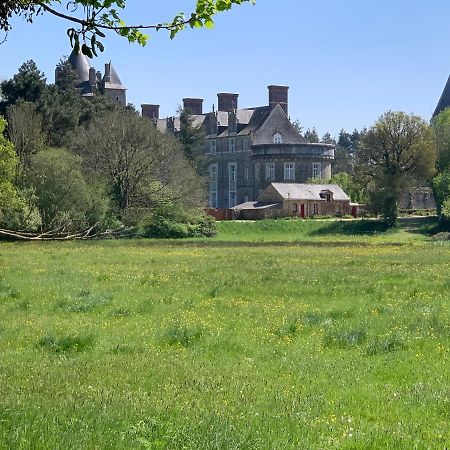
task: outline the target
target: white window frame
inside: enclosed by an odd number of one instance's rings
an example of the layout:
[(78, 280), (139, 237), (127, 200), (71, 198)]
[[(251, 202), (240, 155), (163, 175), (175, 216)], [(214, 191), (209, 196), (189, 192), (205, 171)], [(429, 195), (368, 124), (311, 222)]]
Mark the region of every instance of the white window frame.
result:
[(293, 162), (285, 162), (284, 165), (284, 180), (294, 180), (295, 182), (295, 163)]
[(235, 147), (236, 141), (235, 143), (235, 138), (230, 138), (229, 141), (229, 149), (230, 153), (235, 153), (236, 148)]
[(312, 178), (319, 179), (323, 178), (322, 177), (321, 170), (321, 163), (319, 162), (314, 162), (312, 165)]
[(209, 201), (210, 207), (216, 208), (217, 206), (218, 188), (218, 165), (217, 163), (215, 164), (211, 164), (209, 168), (209, 188), (210, 186), (209, 193), (210, 193), (209, 197)]
[(250, 167), (246, 166), (244, 168), (244, 177), (247, 182), (249, 179), (249, 168)]
[(217, 143), (216, 139), (212, 139), (211, 141), (210, 139), (210, 152), (212, 155), (216, 155), (217, 151)]
[(266, 163), (266, 180), (275, 180), (275, 163), (273, 162), (269, 162), (271, 163)]
[(313, 215), (318, 215), (318, 205), (319, 204), (315, 203), (313, 205)]
[(244, 202), (248, 202), (249, 200), (249, 196), (244, 196)]
[(281, 133), (275, 133), (273, 136), (273, 143), (276, 144), (282, 144), (283, 142), (283, 137)]
[(235, 162), (231, 162), (229, 163), (228, 164), (228, 171), (229, 199), (229, 208), (234, 207), (237, 203), (237, 163)]

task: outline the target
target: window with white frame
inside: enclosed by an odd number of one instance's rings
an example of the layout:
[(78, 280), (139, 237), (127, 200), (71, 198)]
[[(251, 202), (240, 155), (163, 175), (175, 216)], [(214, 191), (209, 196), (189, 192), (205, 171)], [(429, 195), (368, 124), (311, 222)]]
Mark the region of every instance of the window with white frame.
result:
[(249, 170), (248, 166), (245, 166), (244, 169), (244, 176), (245, 180), (248, 180), (249, 178)]
[(283, 142), (283, 138), (282, 134), (278, 133), (275, 133), (273, 136), (273, 143), (276, 144), (282, 144)]
[(316, 214), (314, 215), (318, 214), (318, 205), (319, 204), (315, 203), (313, 205), (313, 214)]
[(266, 179), (269, 180), (274, 180), (275, 178), (275, 163), (266, 163)]
[(243, 150), (245, 151), (249, 150), (249, 142), (248, 140), (244, 138), (243, 141)]
[(312, 170), (312, 178), (321, 178), (321, 163), (319, 162), (317, 163), (313, 163)]
[(212, 164), (209, 168), (209, 182), (210, 190), (209, 188), (210, 195), (210, 199), (209, 204), (210, 202), (210, 207), (217, 207), (217, 202), (218, 180), (218, 165), (216, 164)]
[(295, 163), (284, 163), (284, 180), (295, 180)]
[(228, 164), (229, 172), (229, 207), (234, 207), (237, 203), (236, 187), (237, 173), (237, 162), (233, 162)]
[(248, 202), (249, 201), (249, 197), (248, 196), (244, 196), (244, 202)]
[(231, 153), (235, 153), (235, 138), (230, 138), (229, 141), (229, 150)]
[(215, 139), (211, 139), (213, 140), (210, 140), (210, 153), (213, 155), (215, 155), (217, 151), (217, 141)]
[(341, 204), (338, 203), (336, 206), (336, 212), (337, 214), (341, 214), (342, 212), (341, 208)]

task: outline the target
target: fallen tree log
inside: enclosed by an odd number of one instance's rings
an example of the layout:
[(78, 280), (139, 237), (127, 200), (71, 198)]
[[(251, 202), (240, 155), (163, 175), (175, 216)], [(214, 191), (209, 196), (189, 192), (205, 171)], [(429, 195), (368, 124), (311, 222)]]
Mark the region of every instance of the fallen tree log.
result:
[(98, 225), (97, 224), (85, 230), (66, 232), (58, 230), (50, 230), (45, 232), (37, 233), (24, 232), (4, 229), (0, 229), (0, 239), (3, 238), (10, 240), (35, 241), (57, 241), (80, 240), (108, 239), (112, 239), (124, 237), (130, 237), (134, 230), (131, 228), (122, 227), (115, 229), (94, 232)]

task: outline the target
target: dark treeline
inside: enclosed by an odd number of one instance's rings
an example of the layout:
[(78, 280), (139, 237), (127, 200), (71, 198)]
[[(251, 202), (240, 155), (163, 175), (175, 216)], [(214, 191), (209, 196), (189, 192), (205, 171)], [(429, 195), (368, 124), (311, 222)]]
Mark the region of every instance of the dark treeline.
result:
[(93, 228), (97, 231), (125, 227), (137, 230), (144, 235), (176, 237), (214, 233), (215, 226), (212, 220), (204, 216), (202, 209), (205, 203), (205, 183), (202, 176), (203, 164), (197, 156), (201, 135), (195, 135), (196, 130), (187, 126), (180, 138), (160, 133), (151, 121), (140, 116), (132, 105), (124, 107), (100, 95), (84, 97), (74, 88), (76, 77), (67, 61), (60, 61), (57, 84), (47, 84), (44, 74), (40, 72), (32, 60), (22, 65), (14, 77), (1, 83), (0, 122), (0, 228), (31, 232), (46, 232), (58, 230), (68, 233)]

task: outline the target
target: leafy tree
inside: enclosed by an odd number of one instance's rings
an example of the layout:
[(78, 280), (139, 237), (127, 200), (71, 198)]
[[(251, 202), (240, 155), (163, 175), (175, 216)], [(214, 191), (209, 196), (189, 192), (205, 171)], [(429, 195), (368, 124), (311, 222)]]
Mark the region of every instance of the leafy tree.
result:
[(25, 170), (29, 164), (31, 156), (35, 154), (44, 147), (45, 139), (42, 128), (42, 120), (41, 116), (37, 111), (36, 103), (24, 102), (20, 102), (10, 106), (7, 110), (8, 130), (9, 137), (14, 145), (20, 163), (18, 167)]
[(443, 171), (450, 168), (450, 108), (446, 108), (434, 118), (432, 123), (433, 129), (435, 136), (436, 141), (437, 157), (437, 167), (438, 171)]
[(304, 137), (308, 142), (313, 143), (319, 143), (319, 137), (317, 131), (315, 127), (311, 128), (313, 129), (307, 129), (304, 135)]
[(6, 121), (0, 117), (0, 227), (10, 229), (17, 229), (22, 228), (31, 229), (39, 224), (39, 218), (36, 214), (35, 210), (27, 204), (26, 200), (22, 197), (14, 184), (14, 180), (16, 175), (17, 160), (13, 144), (5, 138), (3, 134), (6, 126)]
[(206, 162), (204, 156), (203, 151), (205, 143), (206, 134), (204, 128), (200, 125), (194, 125), (193, 121), (194, 119), (188, 110), (183, 109), (179, 111), (180, 115), (180, 131), (178, 136), (181, 143), (184, 154), (187, 159), (193, 166), (200, 175), (204, 175)]
[(434, 196), (436, 201), (437, 209), (438, 216), (446, 222), (450, 223), (450, 216), (442, 213), (448, 211), (448, 207), (443, 206), (450, 200), (450, 169), (441, 172), (434, 178), (432, 183)]
[(57, 65), (56, 70), (57, 75), (55, 80), (55, 84), (60, 91), (66, 91), (75, 90), (77, 80), (77, 76), (70, 63), (67, 58), (62, 58)]
[(334, 175), (330, 178), (325, 180), (316, 178), (311, 178), (307, 180), (307, 183), (314, 184), (338, 184), (350, 198), (352, 202), (361, 203), (367, 203), (367, 196), (366, 191), (363, 185), (361, 185), (355, 177), (345, 172), (339, 172)]
[(322, 137), (320, 141), (321, 142), (327, 144), (331, 144), (336, 145), (336, 142), (334, 138), (332, 138), (331, 134), (328, 132), (326, 132)]
[(104, 48), (101, 39), (105, 38), (105, 32), (112, 31), (126, 38), (131, 42), (137, 42), (141, 45), (145, 45), (149, 38), (142, 30), (153, 29), (157, 31), (161, 29), (169, 30), (171, 38), (186, 27), (197, 28), (205, 27), (210, 28), (214, 25), (213, 19), (215, 14), (231, 9), (233, 5), (241, 4), (251, 0), (197, 0), (194, 11), (187, 14), (179, 13), (170, 22), (149, 24), (128, 25), (122, 20), (120, 15), (126, 7), (126, 0), (8, 0), (0, 2), (0, 29), (8, 32), (11, 28), (10, 19), (17, 14), (30, 22), (39, 14), (48, 14), (68, 21), (74, 26), (68, 29), (67, 33), (76, 51), (81, 47), (82, 52), (89, 57), (97, 56), (98, 51), (102, 52)]
[(169, 199), (183, 200), (183, 195), (190, 195), (193, 199), (201, 197), (202, 185), (193, 169), (183, 156), (179, 143), (175, 138), (161, 133), (146, 119), (133, 112), (123, 109), (109, 112), (107, 116), (96, 117), (86, 128), (80, 130), (74, 144), (77, 153), (82, 156), (85, 169), (104, 180), (108, 187), (121, 219), (129, 217), (129, 213), (143, 211)]
[(418, 176), (430, 180), (433, 174), (436, 157), (436, 151), (432, 131), (428, 124), (419, 117), (401, 112), (393, 112), (389, 111), (381, 116), (375, 124), (364, 134), (357, 152), (358, 174), (366, 179), (371, 185), (369, 190), (370, 200), (375, 209), (381, 213), (389, 226), (395, 226), (399, 209), (397, 205), (401, 194), (410, 183)]
[(292, 124), (294, 127), (298, 132), (298, 133), (302, 134), (303, 130), (303, 127), (298, 119), (297, 119), (293, 121)]
[(95, 224), (104, 222), (109, 206), (106, 194), (99, 183), (94, 180), (87, 181), (81, 172), (81, 159), (64, 149), (46, 149), (31, 158), (31, 164), (26, 177), (30, 187), (34, 189), (37, 197), (37, 205), (40, 211), (44, 228), (48, 230), (61, 228), (65, 230), (76, 231), (86, 228)]
[(39, 71), (34, 61), (31, 60), (26, 62), (20, 67), (18, 72), (12, 79), (3, 81), (0, 85), (0, 88), (2, 92), (3, 101), (0, 105), (0, 112), (4, 113), (7, 107), (14, 104), (18, 101), (21, 100), (29, 102), (34, 102), (40, 98), (46, 87), (46, 80), (43, 73)]

